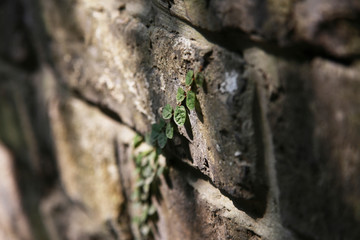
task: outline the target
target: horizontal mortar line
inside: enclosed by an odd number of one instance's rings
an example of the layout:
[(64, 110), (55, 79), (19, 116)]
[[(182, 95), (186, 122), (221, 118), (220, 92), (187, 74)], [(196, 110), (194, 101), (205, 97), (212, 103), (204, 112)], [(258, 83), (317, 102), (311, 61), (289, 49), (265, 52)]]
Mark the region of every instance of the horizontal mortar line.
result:
[(78, 90), (73, 88), (70, 88), (70, 90), (75, 98), (76, 98), (84, 102), (90, 106), (97, 108), (99, 111), (116, 122), (121, 124), (127, 127), (136, 133), (140, 135), (142, 135), (135, 127), (131, 126), (123, 121), (119, 114), (110, 108), (107, 107), (99, 102), (94, 101), (88, 98)]

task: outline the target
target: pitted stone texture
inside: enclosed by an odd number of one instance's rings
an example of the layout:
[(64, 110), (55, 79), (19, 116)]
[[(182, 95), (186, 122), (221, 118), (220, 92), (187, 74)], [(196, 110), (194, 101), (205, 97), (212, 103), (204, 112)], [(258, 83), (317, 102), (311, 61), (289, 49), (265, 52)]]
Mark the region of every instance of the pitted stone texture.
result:
[[(119, 3), (110, 1), (79, 1), (72, 6), (78, 23), (70, 29), (81, 29), (75, 32), (63, 28), (69, 24), (53, 21), (54, 15), (46, 14), (45, 18), (49, 24), (48, 31), (54, 38), (53, 48), (56, 55), (61, 75), (66, 83), (84, 98), (118, 115), (122, 122), (142, 133), (149, 131), (151, 123), (160, 117), (159, 111), (168, 102), (174, 107), (177, 88), (184, 87), (184, 80), (187, 69), (198, 71), (201, 65), (206, 79), (205, 88), (197, 90), (197, 97), (201, 110), (189, 112), (189, 127), (179, 127), (179, 133), (168, 147), (167, 152), (177, 151), (175, 155), (199, 170), (210, 178), (212, 182), (229, 196), (240, 201), (254, 201), (244, 203), (243, 208), (262, 214), (265, 207), (266, 185), (261, 148), (261, 127), (255, 119), (258, 111), (254, 82), (247, 80), (245, 75), (244, 60), (239, 56), (209, 42), (189, 27), (170, 25), (171, 21), (163, 22), (166, 17), (163, 12), (153, 11), (150, 5), (140, 1)], [(58, 18), (68, 20), (59, 12)], [(183, 37), (177, 30), (187, 32)], [(80, 34), (80, 38), (73, 38), (75, 33)], [(43, 5), (52, 6), (49, 1)], [(191, 33), (196, 33), (190, 38)], [(149, 14), (144, 18), (145, 13)]]

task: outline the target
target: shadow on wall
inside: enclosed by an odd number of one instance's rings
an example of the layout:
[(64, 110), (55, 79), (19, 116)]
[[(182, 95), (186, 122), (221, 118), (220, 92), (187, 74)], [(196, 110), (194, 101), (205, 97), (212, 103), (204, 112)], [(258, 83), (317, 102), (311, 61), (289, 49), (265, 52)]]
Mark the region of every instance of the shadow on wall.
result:
[[(308, 239), (356, 239), (360, 238), (360, 232), (357, 228), (360, 219), (356, 215), (353, 206), (345, 199), (350, 195), (356, 195), (354, 191), (350, 192), (346, 189), (359, 188), (359, 181), (347, 182), (341, 176), (341, 162), (351, 161), (352, 156), (344, 154), (347, 145), (357, 142), (349, 137), (357, 135), (346, 131), (351, 125), (341, 127), (332, 120), (338, 106), (342, 104), (344, 110), (350, 105), (349, 98), (341, 98), (339, 93), (348, 87), (339, 81), (348, 81), (344, 75), (340, 76), (335, 73), (338, 65), (331, 63), (332, 67), (323, 72), (324, 65), (317, 68), (313, 61), (310, 65), (306, 63), (300, 66), (281, 63), (279, 68), (281, 84), (284, 89), (282, 95), (270, 105), (270, 121), (273, 128), (275, 152), (277, 163), (278, 180), (280, 189), (280, 206), (283, 223), (301, 238)], [(325, 80), (327, 84), (322, 84)]]

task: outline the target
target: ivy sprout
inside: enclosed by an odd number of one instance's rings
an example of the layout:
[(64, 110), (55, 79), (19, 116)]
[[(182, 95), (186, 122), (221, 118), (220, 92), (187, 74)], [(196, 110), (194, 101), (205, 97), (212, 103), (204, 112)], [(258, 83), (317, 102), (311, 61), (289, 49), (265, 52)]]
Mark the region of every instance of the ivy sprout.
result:
[[(150, 224), (157, 217), (157, 211), (155, 207), (152, 203), (152, 196), (158, 187), (157, 183), (165, 168), (165, 164), (160, 164), (159, 159), (160, 151), (167, 145), (167, 139), (172, 139), (174, 135), (176, 125), (181, 127), (185, 124), (187, 116), (186, 106), (190, 111), (195, 109), (196, 99), (196, 95), (193, 86), (202, 87), (204, 80), (204, 76), (201, 71), (195, 74), (193, 70), (189, 70), (186, 74), (185, 84), (186, 86), (186, 91), (180, 87), (177, 89), (176, 100), (177, 105), (174, 109), (170, 104), (166, 104), (162, 111), (162, 116), (157, 123), (152, 124), (150, 133), (146, 134), (145, 138), (139, 135), (135, 136), (133, 141), (134, 149), (140, 146), (144, 140), (152, 146), (149, 150), (139, 152), (134, 158), (136, 169), (138, 176), (132, 196), (133, 201), (139, 206), (141, 214), (140, 214), (132, 219), (138, 228), (140, 236), (136, 236), (136, 239), (151, 239), (154, 237), (153, 230)], [(185, 104), (183, 103), (186, 98)]]
[(158, 144), (161, 149), (164, 148), (167, 142), (167, 137), (165, 132), (160, 132), (157, 140), (158, 142)]
[(170, 119), (172, 116), (172, 112), (173, 110), (171, 106), (172, 105), (166, 104), (164, 108), (163, 107), (162, 115), (164, 119)]
[[(204, 80), (204, 76), (201, 71), (195, 74), (193, 70), (189, 70), (186, 74), (185, 84), (186, 86), (186, 91), (181, 87), (177, 88), (176, 101), (177, 105), (175, 109), (169, 104), (165, 105), (162, 111), (162, 117), (158, 123), (152, 125), (150, 137), (150, 144), (157, 144), (161, 149), (164, 148), (167, 142), (167, 139), (172, 139), (174, 134), (174, 126), (171, 124), (172, 120), (179, 126), (183, 126), (185, 124), (187, 116), (187, 112), (185, 106), (191, 111), (195, 109), (196, 101), (196, 96), (195, 92), (192, 88), (194, 84), (198, 87), (202, 87)], [(166, 119), (167, 123), (164, 123)], [(184, 105), (184, 100), (186, 100)]]
[(174, 120), (176, 124), (180, 126), (184, 125), (186, 118), (186, 111), (184, 106), (177, 106), (174, 113)]
[(176, 100), (178, 104), (182, 102), (185, 98), (185, 91), (181, 88), (179, 87), (177, 92), (176, 99)]
[(193, 70), (189, 70), (186, 75), (186, 80), (185, 82), (187, 86), (191, 86), (193, 82), (193, 74), (194, 76)]
[(194, 92), (190, 90), (190, 91), (187, 92), (186, 99), (186, 106), (187, 106), (189, 110), (191, 110), (195, 109), (195, 105), (196, 97)]
[(174, 128), (171, 123), (172, 122), (169, 122), (166, 127), (166, 137), (170, 139), (171, 139), (173, 138)]
[[(138, 230), (137, 236), (135, 236), (135, 239), (154, 239), (153, 227), (152, 227), (157, 219), (157, 210), (152, 201), (152, 197), (158, 190), (158, 186), (159, 178), (163, 173), (166, 166), (159, 160), (160, 150), (155, 147), (151, 147), (146, 150), (141, 151), (134, 156), (135, 166), (136, 167), (137, 179), (135, 183), (135, 187), (132, 193), (131, 198), (138, 213), (132, 220)], [(136, 135), (133, 142), (134, 146), (134, 150), (140, 146), (145, 139), (139, 135)], [(161, 124), (153, 124), (153, 129), (158, 130), (164, 126)], [(161, 142), (163, 138), (163, 134), (162, 132), (158, 134), (158, 141)]]
[(135, 138), (134, 136), (133, 144), (136, 149), (144, 140), (144, 139), (141, 135), (137, 134), (136, 134)]
[(159, 123), (156, 123), (152, 125), (152, 128), (150, 136), (150, 141), (152, 144), (156, 144), (156, 142), (161, 149), (165, 147), (167, 140), (165, 130), (165, 121), (162, 119), (160, 119)]
[(203, 83), (205, 78), (202, 72), (198, 72), (195, 77), (195, 82), (197, 86), (198, 87), (202, 87)]

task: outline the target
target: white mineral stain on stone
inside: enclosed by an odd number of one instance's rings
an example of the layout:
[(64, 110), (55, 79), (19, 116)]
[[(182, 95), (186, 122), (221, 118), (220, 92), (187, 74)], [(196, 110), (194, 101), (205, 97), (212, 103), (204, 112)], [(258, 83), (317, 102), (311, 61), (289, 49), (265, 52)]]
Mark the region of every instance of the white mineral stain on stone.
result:
[(163, 75), (162, 72), (160, 76), (161, 88), (159, 88), (163, 91), (165, 91), (165, 80)]
[(108, 90), (110, 90), (114, 89), (114, 84), (111, 79), (108, 75), (104, 74), (105, 75), (101, 75), (99, 79), (98, 84), (100, 86), (105, 85)]
[(180, 37), (175, 39), (174, 49), (178, 49), (181, 50), (182, 54), (182, 59), (187, 60), (193, 60), (195, 57), (195, 52), (191, 45), (191, 41), (189, 39), (182, 37)]
[(238, 88), (237, 80), (239, 75), (234, 69), (233, 71), (229, 72), (225, 72), (225, 81), (221, 84), (220, 91), (222, 93), (228, 93), (233, 94)]
[(242, 155), (242, 152), (240, 151), (236, 151), (234, 154), (235, 157), (238, 157)]
[(221, 148), (219, 144), (216, 144), (216, 150), (219, 152), (221, 152)]
[(136, 85), (135, 81), (131, 81), (130, 80), (126, 81), (126, 83), (128, 87), (129, 91), (137, 96), (138, 94), (137, 90), (135, 85)]

